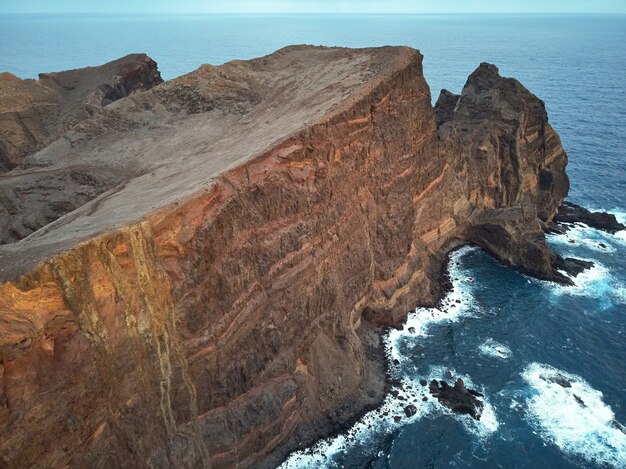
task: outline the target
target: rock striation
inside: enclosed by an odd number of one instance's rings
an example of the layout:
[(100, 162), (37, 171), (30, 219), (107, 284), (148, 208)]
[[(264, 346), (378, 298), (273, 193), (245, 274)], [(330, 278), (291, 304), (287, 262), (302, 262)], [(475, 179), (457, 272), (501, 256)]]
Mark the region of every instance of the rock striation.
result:
[(0, 178), (2, 242), (0, 249), (0, 460), (5, 467), (47, 466), (90, 467), (273, 467), (292, 450), (326, 434), (380, 400), (385, 387), (379, 327), (399, 325), (416, 305), (430, 305), (439, 300), (445, 283), (440, 282), (448, 251), (462, 243), (475, 242), (510, 266), (546, 280), (564, 281), (563, 261), (545, 245), (543, 229), (551, 223), (568, 190), (567, 157), (540, 101), (515, 80), (501, 77), (494, 65), (480, 64), (458, 96), (447, 93), (433, 109), (419, 51), (404, 47), (354, 49), (292, 46), (258, 59), (210, 66), (112, 102), (69, 128), (61, 137), (28, 157)]

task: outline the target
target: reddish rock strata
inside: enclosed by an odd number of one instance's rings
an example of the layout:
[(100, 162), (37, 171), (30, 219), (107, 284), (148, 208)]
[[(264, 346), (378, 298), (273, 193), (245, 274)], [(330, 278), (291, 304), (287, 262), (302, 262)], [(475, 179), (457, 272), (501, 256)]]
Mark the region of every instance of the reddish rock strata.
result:
[[(483, 64), (470, 77), (459, 98), (449, 93), (435, 111), (422, 71), (421, 54), (409, 48), (351, 49), (291, 47), (260, 59), (209, 67), (116, 102), (82, 123), (68, 137), (76, 143), (69, 149), (60, 141), (25, 160), (25, 164), (64, 174), (80, 163), (83, 172), (100, 181), (107, 192), (23, 239), (0, 247), (0, 458), (4, 467), (188, 467), (272, 467), (291, 450), (326, 433), (380, 398), (384, 383), (376, 326), (399, 324), (414, 306), (433, 304), (441, 293), (440, 273), (449, 249), (467, 240), (479, 244), (505, 262), (540, 278), (567, 281), (557, 270), (562, 260), (547, 249), (542, 231), (567, 193), (566, 156), (539, 100), (514, 80), (501, 78), (494, 66)], [(28, 184), (26, 166), (0, 184)], [(7, 217), (18, 226), (25, 207)]]

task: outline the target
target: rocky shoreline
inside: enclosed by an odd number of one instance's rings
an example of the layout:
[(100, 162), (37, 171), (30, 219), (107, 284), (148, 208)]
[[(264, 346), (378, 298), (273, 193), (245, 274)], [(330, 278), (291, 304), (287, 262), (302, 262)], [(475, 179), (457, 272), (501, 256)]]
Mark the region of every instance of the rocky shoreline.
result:
[(604, 212), (592, 212), (581, 206), (568, 201), (565, 201), (559, 208), (555, 216), (554, 220), (549, 226), (549, 230), (559, 234), (566, 232), (572, 224), (581, 223), (587, 226), (613, 234), (626, 229), (625, 225), (617, 221), (616, 217), (612, 214)]
[[(338, 410), (338, 420), (330, 419), (323, 425), (313, 425), (307, 428), (295, 438), (298, 443), (289, 445), (269, 456), (262, 467), (270, 468), (278, 466), (284, 461), (292, 451), (308, 448), (314, 454), (315, 450), (311, 446), (318, 441), (324, 439), (331, 439), (347, 431), (368, 412), (378, 409), (391, 389), (402, 385), (393, 375), (393, 367), (382, 345), (389, 328), (405, 328), (403, 324), (383, 328), (367, 326), (362, 331), (369, 337), (364, 342), (368, 348), (368, 356), (372, 361), (364, 389), (348, 399)], [(420, 380), (420, 386), (427, 386), (431, 395), (451, 411), (460, 414), (468, 414), (473, 418), (479, 421), (483, 409), (482, 394), (475, 390), (466, 388), (461, 378), (456, 378), (447, 370), (444, 376), (430, 381)], [(427, 307), (441, 307), (446, 294), (452, 290), (452, 284), (449, 273), (449, 266), (453, 252), (469, 244), (463, 243), (452, 247), (447, 251), (437, 283), (441, 287), (432, 305), (420, 305)], [(568, 274), (574, 277), (593, 266), (593, 263), (571, 258), (563, 260), (570, 263)], [(567, 226), (563, 220), (553, 222), (546, 231), (553, 234), (565, 234)], [(406, 417), (413, 415), (415, 406), (408, 400), (405, 410)], [(614, 215), (603, 212), (594, 212), (604, 219), (614, 219)], [(569, 386), (566, 380), (559, 380), (557, 376), (549, 379), (563, 386)], [(566, 223), (581, 223), (596, 229), (602, 229), (591, 225), (580, 219)], [(613, 234), (626, 228), (621, 228), (617, 225), (612, 225), (616, 228)], [(619, 423), (615, 422), (616, 428), (622, 428)], [(448, 379), (454, 383), (449, 385)], [(564, 205), (572, 204), (565, 201)]]
[[(51, 81), (0, 80), (0, 114), (12, 118), (31, 97), (46, 92), (68, 118), (61, 130), (54, 126), (58, 119), (28, 107), (48, 133), (39, 143), (16, 150), (0, 179), (0, 399), (0, 459), (5, 466), (116, 467), (271, 467), (292, 451), (346, 425), (384, 399), (386, 369), (379, 341), (385, 327), (400, 327), (411, 308), (439, 302), (450, 282), (442, 281), (448, 251), (465, 243), (475, 244), (508, 266), (543, 280), (565, 283), (586, 264), (557, 256), (545, 242), (545, 235), (568, 191), (567, 156), (540, 100), (515, 79), (501, 77), (495, 65), (480, 63), (458, 95), (444, 91), (434, 108), (423, 73), (421, 53), (406, 47), (356, 49), (292, 46), (257, 59), (202, 66), (188, 74), (160, 84), (155, 63), (145, 56), (130, 56), (115, 63), (54, 75), (71, 78), (74, 94), (51, 90)], [(10, 128), (0, 125), (0, 140), (22, 145)], [(131, 71), (128, 80), (120, 79), (119, 70)]]

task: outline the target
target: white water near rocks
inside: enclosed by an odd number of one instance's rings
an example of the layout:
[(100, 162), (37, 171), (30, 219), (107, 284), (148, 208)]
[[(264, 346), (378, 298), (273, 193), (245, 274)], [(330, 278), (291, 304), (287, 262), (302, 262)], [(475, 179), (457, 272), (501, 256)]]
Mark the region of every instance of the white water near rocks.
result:
[[(578, 455), (590, 462), (618, 467), (626, 467), (626, 435), (616, 420), (613, 410), (604, 403), (602, 393), (592, 387), (580, 377), (544, 364), (532, 363), (521, 374), (531, 389), (531, 394), (526, 401), (529, 422), (538, 429), (543, 438), (566, 452)], [(566, 387), (550, 380), (565, 379)]]
[[(473, 314), (472, 303), (472, 286), (474, 279), (462, 274), (458, 261), (462, 256), (477, 248), (465, 246), (451, 254), (449, 272), (453, 287), (443, 300), (440, 307), (432, 308), (418, 308), (410, 314), (406, 323), (402, 330), (391, 329), (385, 339), (385, 346), (390, 364), (396, 361), (397, 365), (392, 365), (391, 374), (400, 378), (401, 385), (393, 387), (379, 408), (368, 413), (346, 432), (334, 438), (322, 440), (309, 449), (293, 453), (280, 467), (284, 469), (320, 467), (336, 467), (332, 458), (348, 450), (356, 443), (366, 445), (368, 441), (381, 439), (382, 435), (392, 433), (401, 427), (421, 418), (445, 414), (453, 416), (471, 433), (480, 438), (486, 438), (498, 429), (499, 425), (495, 409), (487, 397), (483, 399), (484, 407), (480, 420), (476, 420), (468, 415), (457, 415), (442, 405), (430, 395), (427, 387), (420, 385), (420, 380), (445, 379), (446, 375), (463, 379), (466, 387), (481, 391), (481, 386), (473, 382), (470, 376), (459, 373), (455, 370), (441, 366), (431, 365), (423, 372), (402, 366), (412, 359), (408, 353), (412, 347), (402, 348), (406, 343), (426, 339), (429, 327), (437, 323), (455, 322), (466, 316)], [(416, 406), (416, 413), (409, 417), (405, 415), (404, 408), (410, 404)]]
[[(401, 385), (393, 388), (381, 407), (367, 414), (346, 432), (334, 438), (320, 441), (312, 448), (294, 453), (283, 463), (282, 468), (327, 467), (343, 467), (342, 461), (350, 461), (350, 453), (358, 451), (361, 456), (370, 450), (373, 459), (385, 457), (385, 450), (380, 450), (380, 442), (401, 432), (403, 427), (425, 419), (433, 421), (444, 416), (455, 419), (476, 442), (514, 444), (517, 438), (505, 427), (506, 413), (520, 416), (547, 445), (552, 445), (571, 457), (578, 457), (591, 464), (626, 467), (626, 437), (611, 407), (603, 401), (603, 394), (592, 387), (581, 377), (536, 361), (517, 372), (521, 380), (490, 396), (483, 383), (473, 382), (470, 375), (452, 367), (430, 362), (424, 367), (424, 347), (428, 347), (435, 327), (463, 328), (462, 323), (502, 314), (501, 309), (482, 305), (478, 299), (484, 290), (464, 264), (465, 258), (479, 253), (477, 248), (466, 246), (450, 254), (449, 274), (453, 287), (437, 308), (417, 308), (410, 314), (402, 330), (391, 329), (384, 340), (393, 377), (400, 377)], [(576, 285), (567, 287), (527, 278), (529, 287), (546, 291), (557, 305), (562, 297), (608, 298), (615, 303), (623, 303), (623, 283), (610, 269), (593, 256), (594, 267), (575, 278)], [(451, 376), (463, 378), (466, 387), (485, 393), (483, 413), (479, 422), (469, 416), (454, 414), (429, 395), (428, 388), (420, 385), (419, 380), (445, 379)], [(515, 352), (509, 343), (486, 336), (475, 348), (486, 364), (513, 363)], [(587, 247), (584, 253), (595, 252), (594, 244), (598, 238), (619, 250), (621, 239), (616, 236), (598, 232), (587, 227), (578, 227), (568, 236), (576, 238), (578, 245)], [(556, 248), (570, 246), (565, 236), (550, 236), (550, 243)], [(550, 376), (561, 376), (569, 382), (571, 387), (564, 387), (549, 380)], [(403, 408), (410, 403), (416, 406), (416, 414), (406, 418)], [(580, 257), (578, 249), (567, 253), (563, 248), (560, 254)], [(567, 337), (563, 350), (576, 346)], [(508, 271), (507, 275), (520, 276)], [(608, 249), (599, 252), (612, 252)]]
[(511, 349), (505, 345), (497, 342), (494, 339), (490, 338), (480, 345), (479, 349), (480, 353), (486, 356), (501, 359), (507, 359), (511, 357), (512, 353)]

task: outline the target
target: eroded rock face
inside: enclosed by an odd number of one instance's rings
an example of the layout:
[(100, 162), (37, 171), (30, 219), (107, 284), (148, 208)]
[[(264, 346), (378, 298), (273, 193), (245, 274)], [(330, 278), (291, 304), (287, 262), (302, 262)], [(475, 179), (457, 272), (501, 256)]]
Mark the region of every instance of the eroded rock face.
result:
[(559, 256), (551, 252), (545, 244), (543, 232), (547, 223), (551, 222), (569, 189), (569, 182), (565, 170), (567, 159), (558, 136), (548, 123), (544, 103), (512, 78), (501, 78), (495, 65), (482, 63), (469, 77), (459, 97), (443, 90), (435, 107), (438, 123), (438, 132), (444, 153), (462, 156), (458, 159), (463, 165), (457, 167), (471, 188), (468, 201), (472, 207), (472, 213), (464, 222), (464, 238), (482, 247), (506, 264), (535, 277), (567, 283), (572, 281), (558, 270), (565, 265)]
[[(296, 46), (253, 61), (234, 61), (219, 67), (204, 66), (190, 74), (119, 100), (77, 125), (60, 140), (28, 158), (26, 164), (38, 167), (37, 188), (46, 177), (80, 168), (90, 177), (107, 171), (114, 176), (101, 194), (15, 243), (0, 246), (0, 458), (5, 466), (136, 467), (183, 467), (212, 466), (270, 467), (299, 445), (308, 444), (381, 398), (384, 384), (378, 325), (399, 325), (414, 306), (434, 304), (442, 292), (440, 277), (448, 249), (467, 241), (476, 242), (502, 260), (533, 275), (554, 280), (557, 258), (545, 245), (541, 226), (551, 220), (567, 192), (566, 156), (547, 120), (543, 103), (514, 80), (500, 77), (495, 67), (483, 64), (472, 74), (454, 107), (436, 115), (417, 51), (407, 48), (349, 49)], [(0, 188), (18, 181), (29, 189), (28, 168), (0, 180)], [(28, 203), (3, 215), (16, 226), (26, 215)]]
[(104, 106), (133, 93), (149, 89), (162, 82), (156, 63), (144, 54), (133, 54), (101, 66), (55, 73), (41, 73), (38, 80), (22, 80), (9, 73), (0, 73), (0, 172), (9, 170), (20, 164), (24, 158), (57, 139), (79, 122), (91, 116)]

